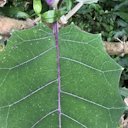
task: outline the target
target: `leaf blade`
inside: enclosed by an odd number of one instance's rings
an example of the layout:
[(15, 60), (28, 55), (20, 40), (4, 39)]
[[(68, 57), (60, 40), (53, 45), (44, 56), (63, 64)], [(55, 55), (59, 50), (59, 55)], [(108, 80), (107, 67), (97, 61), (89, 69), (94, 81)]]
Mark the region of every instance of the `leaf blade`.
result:
[[(31, 29), (18, 32), (14, 32), (5, 50), (0, 56), (0, 73), (2, 74), (0, 79), (0, 83), (2, 83), (0, 93), (2, 97), (0, 99), (0, 122), (7, 122), (2, 124), (2, 128), (6, 128), (7, 125), (10, 128), (17, 126), (20, 128), (37, 127), (45, 127), (49, 128), (53, 127), (58, 127), (58, 117), (57, 108), (58, 92), (57, 73), (56, 52), (54, 40), (54, 37), (50, 29), (40, 23), (39, 25)], [(61, 74), (61, 91), (62, 127), (79, 128), (83, 127), (94, 128), (98, 127), (99, 128), (107, 127), (112, 128), (116, 127), (118, 123), (118, 120), (125, 107), (121, 98), (119, 92), (117, 84), (119, 83), (119, 78), (122, 70), (120, 66), (113, 61), (107, 54), (104, 49), (100, 35), (95, 35), (83, 32), (77, 28), (73, 25), (67, 27), (60, 30), (59, 39), (60, 54)]]

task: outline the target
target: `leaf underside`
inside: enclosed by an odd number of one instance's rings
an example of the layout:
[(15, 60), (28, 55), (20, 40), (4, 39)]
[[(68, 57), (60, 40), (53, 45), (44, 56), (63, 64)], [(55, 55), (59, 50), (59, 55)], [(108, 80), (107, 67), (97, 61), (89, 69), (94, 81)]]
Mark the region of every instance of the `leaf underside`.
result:
[[(53, 32), (41, 23), (33, 28), (27, 30), (19, 31), (15, 31), (12, 35), (8, 42), (8, 44), (3, 52), (0, 53), (0, 128), (58, 128), (59, 121), (58, 116), (58, 81), (57, 74), (56, 49)], [(61, 82), (61, 95), (60, 99), (61, 105), (61, 128), (116, 128), (118, 124), (119, 119), (125, 108), (124, 104), (119, 93), (118, 87), (120, 75), (122, 70), (121, 67), (110, 58), (105, 51), (100, 35), (95, 35), (83, 32), (84, 31), (79, 30), (76, 26), (72, 24), (60, 30), (59, 38), (60, 58)]]

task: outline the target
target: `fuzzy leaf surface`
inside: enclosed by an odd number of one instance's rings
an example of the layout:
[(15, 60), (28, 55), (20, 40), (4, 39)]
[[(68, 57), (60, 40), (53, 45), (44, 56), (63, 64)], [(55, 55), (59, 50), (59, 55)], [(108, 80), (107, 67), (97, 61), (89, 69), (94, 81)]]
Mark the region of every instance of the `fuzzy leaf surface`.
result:
[[(14, 32), (8, 42), (8, 44), (4, 50), (0, 54), (0, 128), (58, 128), (58, 89), (57, 66), (56, 58), (57, 54), (54, 36), (51, 30), (42, 24), (40, 24), (32, 28), (27, 30), (19, 31)], [(119, 119), (125, 108), (124, 104), (119, 93), (119, 87), (118, 87), (120, 75), (122, 70), (120, 66), (112, 59), (106, 53), (99, 34), (95, 35), (83, 32), (78, 28), (74, 25), (70, 25), (60, 30), (59, 39), (60, 58), (61, 94), (60, 100), (61, 104), (61, 128), (116, 128), (118, 124)]]

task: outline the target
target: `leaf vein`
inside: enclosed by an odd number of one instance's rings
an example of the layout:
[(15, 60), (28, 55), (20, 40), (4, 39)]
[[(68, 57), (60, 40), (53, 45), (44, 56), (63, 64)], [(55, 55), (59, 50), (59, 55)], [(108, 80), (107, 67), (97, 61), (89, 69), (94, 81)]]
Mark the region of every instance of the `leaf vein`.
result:
[(52, 47), (50, 48), (36, 56), (30, 59), (19, 64), (12, 67), (0, 68), (0, 70), (11, 70), (19, 67), (24, 65), (25, 64), (26, 64), (34, 60), (35, 60), (41, 56), (55, 48), (56, 47)]
[(94, 67), (88, 65), (84, 63), (71, 58), (65, 57), (59, 57), (62, 59), (66, 60), (77, 63), (84, 66), (97, 71), (100, 72), (104, 73), (103, 72), (103, 71), (99, 69), (97, 69)]
[(35, 123), (30, 127), (33, 128), (43, 120), (54, 113), (58, 111), (58, 109), (56, 109), (52, 111), (47, 114), (41, 118)]
[(73, 94), (69, 92), (63, 91), (61, 89), (61, 93), (71, 96), (78, 99), (82, 100), (86, 102), (88, 102), (95, 105), (99, 107), (101, 107), (108, 110), (109, 108), (105, 106), (102, 105), (90, 100), (84, 98), (77, 95)]
[(42, 86), (29, 94), (19, 100), (14, 102), (10, 104), (5, 106), (1, 106), (0, 108), (11, 107), (21, 102), (22, 101), (26, 100), (28, 98), (36, 93), (50, 85), (51, 85), (58, 80), (56, 79), (52, 81), (51, 81), (48, 83)]
[(4, 82), (5, 82), (7, 77), (9, 73), (9, 71), (8, 71), (1, 83), (0, 86), (1, 88), (3, 86)]
[(87, 44), (91, 43), (99, 38), (98, 36), (97, 38), (95, 38), (87, 42), (79, 41), (66, 39), (61, 38), (62, 41), (73, 42), (74, 43), (83, 44)]
[(84, 98), (79, 96), (72, 93), (61, 90), (61, 93), (65, 94), (69, 96), (71, 96), (75, 98), (77, 98), (84, 101), (95, 105), (99, 107), (103, 108), (107, 110), (112, 110), (113, 109), (117, 110), (122, 109), (126, 109), (126, 107), (121, 107), (123, 106), (117, 107), (107, 107), (105, 106), (90, 100)]
[(8, 128), (8, 121), (10, 109), (10, 107), (9, 107), (7, 112), (6, 123), (6, 128)]
[(66, 114), (62, 113), (60, 114), (68, 118), (69, 119), (70, 119), (76, 123), (84, 127), (84, 128), (88, 128), (88, 127), (81, 123), (77, 120)]

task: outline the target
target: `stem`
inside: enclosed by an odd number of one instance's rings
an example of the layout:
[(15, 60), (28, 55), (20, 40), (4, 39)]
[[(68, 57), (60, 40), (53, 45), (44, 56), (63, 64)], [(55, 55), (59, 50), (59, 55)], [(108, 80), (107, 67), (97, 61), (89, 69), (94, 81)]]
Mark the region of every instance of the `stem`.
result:
[(57, 75), (58, 79), (58, 107), (59, 121), (59, 128), (61, 128), (61, 102), (60, 104), (61, 100), (60, 102), (61, 98), (60, 100), (61, 94), (60, 95), (61, 91), (61, 86), (60, 73), (60, 52), (59, 47), (58, 34), (59, 30), (58, 27), (58, 23), (57, 22), (53, 24), (53, 30), (55, 38), (56, 44), (57, 58), (56, 57), (57, 63), (57, 69), (58, 77)]
[(66, 16), (66, 18), (67, 20), (71, 18), (83, 5), (83, 2), (79, 2), (72, 10), (70, 10)]
[(60, 18), (59, 23), (63, 25), (63, 24), (67, 24), (68, 20), (82, 7), (84, 3), (83, 2), (79, 2), (73, 9), (68, 12), (68, 14), (64, 15), (61, 17)]
[(37, 22), (41, 21), (41, 17), (37, 17), (34, 21), (34, 23), (39, 23)]

